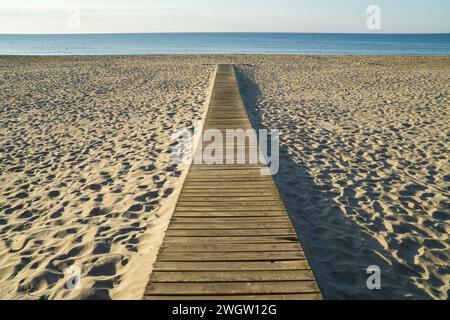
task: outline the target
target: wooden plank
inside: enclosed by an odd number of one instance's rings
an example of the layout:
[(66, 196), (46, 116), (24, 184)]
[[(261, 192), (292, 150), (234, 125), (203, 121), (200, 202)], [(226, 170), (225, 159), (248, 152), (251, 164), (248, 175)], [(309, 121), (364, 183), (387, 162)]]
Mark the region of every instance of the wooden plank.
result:
[(185, 182), (189, 185), (197, 183), (212, 183), (216, 184), (225, 183), (232, 183), (239, 184), (243, 183), (248, 184), (252, 184), (258, 182), (259, 184), (263, 184), (265, 183), (269, 184), (271, 181), (265, 177), (254, 178), (254, 177), (249, 178), (245, 177), (220, 177), (222, 178), (210, 176), (206, 177), (188, 177)]
[(265, 167), (258, 164), (241, 164), (231, 165), (226, 163), (220, 164), (206, 164), (201, 166), (197, 165), (192, 165), (191, 170), (192, 174), (196, 174), (200, 173), (213, 175), (222, 174), (234, 174), (238, 175), (243, 174), (256, 175), (260, 175), (262, 169), (265, 169)]
[(215, 166), (216, 165), (210, 165), (211, 167), (207, 167), (203, 168), (198, 166), (194, 168), (191, 168), (192, 175), (193, 174), (201, 173), (204, 174), (210, 174), (214, 175), (218, 173), (225, 174), (223, 175), (229, 174), (238, 175), (242, 173), (243, 174), (260, 174), (260, 173), (263, 168), (257, 165), (244, 167), (244, 166), (240, 167), (239, 169), (227, 168), (228, 165), (224, 164), (225, 165), (220, 165), (218, 164), (217, 166), (223, 166), (223, 168), (221, 169), (214, 169), (213, 166)]
[(227, 243), (211, 244), (180, 244), (172, 245), (166, 243), (160, 248), (167, 252), (217, 252), (215, 251), (224, 252), (231, 252), (235, 251), (240, 252), (254, 252), (277, 251), (293, 251), (301, 249), (298, 243), (289, 243), (247, 244), (241, 244), (235, 243), (231, 244)]
[(281, 236), (297, 236), (292, 228), (288, 228), (286, 229), (254, 229), (250, 230), (246, 229), (238, 230), (177, 230), (169, 229), (167, 232), (167, 236), (182, 236), (197, 236), (195, 237), (205, 236), (228, 237), (232, 237), (247, 236), (245, 237), (254, 236), (270, 236), (274, 235)]
[(287, 222), (253, 222), (247, 223), (241, 222), (237, 223), (233, 222), (211, 223), (189, 223), (177, 221), (172, 223), (169, 228), (171, 230), (235, 230), (244, 229), (248, 230), (259, 229), (287, 229), (291, 228), (291, 223), (286, 221)]
[(251, 244), (260, 243), (296, 243), (298, 242), (296, 237), (291, 235), (290, 236), (282, 235), (258, 236), (243, 236), (239, 237), (219, 236), (208, 236), (210, 237), (202, 236), (188, 236), (182, 237), (178, 236), (174, 237), (167, 235), (165, 239), (165, 243), (190, 243), (193, 245), (201, 243), (234, 243), (238, 244), (243, 243), (253, 243)]
[(260, 295), (226, 295), (228, 296), (220, 295), (209, 295), (206, 297), (203, 295), (198, 296), (188, 295), (177, 296), (163, 295), (144, 295), (143, 300), (174, 300), (191, 301), (195, 301), (199, 300), (204, 301), (205, 299), (212, 300), (225, 300), (246, 301), (244, 300), (254, 301), (263, 300), (261, 301), (274, 300), (285, 300), (290, 301), (295, 300), (300, 301), (304, 300), (308, 301), (311, 300), (321, 300), (322, 297), (320, 293), (301, 293), (299, 294), (282, 294)]
[(244, 173), (246, 172), (240, 173), (232, 172), (224, 170), (224, 174), (213, 173), (209, 171), (205, 172), (198, 172), (194, 173), (189, 176), (189, 180), (195, 181), (196, 180), (214, 180), (221, 179), (232, 180), (244, 180), (253, 179), (249, 182), (257, 181), (257, 178), (270, 183), (270, 179), (261, 176), (259, 171), (255, 173)]
[(252, 186), (251, 184), (236, 184), (230, 185), (232, 184), (222, 185), (210, 185), (202, 183), (196, 183), (188, 184), (186, 183), (185, 187), (182, 192), (236, 192), (236, 190), (243, 190), (246, 192), (262, 190), (263, 191), (268, 191), (273, 189), (273, 185), (268, 183), (260, 184), (256, 184)]
[(237, 195), (241, 194), (245, 195), (264, 194), (272, 195), (273, 197), (272, 185), (267, 183), (263, 185), (257, 185), (252, 188), (251, 186), (237, 186), (233, 188), (224, 186), (212, 186), (209, 188), (202, 187), (202, 185), (196, 186), (195, 185), (191, 186), (186, 185), (183, 192), (180, 196), (191, 195), (190, 193), (197, 193), (201, 192), (206, 193), (214, 193), (233, 194), (233, 193)]
[(306, 259), (304, 253), (300, 251), (280, 251), (250, 252), (200, 252), (167, 252), (163, 248), (160, 252), (158, 257), (159, 261), (164, 262), (178, 261), (182, 262), (187, 261), (266, 261), (264, 260), (272, 261), (283, 260), (281, 261)]
[(227, 170), (236, 171), (259, 171), (259, 170), (264, 167), (260, 165), (247, 165), (249, 164), (241, 165), (236, 164), (228, 165), (227, 164), (221, 165), (212, 165), (202, 164), (200, 165), (196, 164), (192, 164), (191, 168), (191, 172), (194, 172), (198, 170), (205, 171), (211, 170), (214, 171), (226, 172)]
[(177, 262), (160, 262), (154, 265), (154, 271), (246, 271), (287, 270), (310, 270), (307, 260), (293, 260), (291, 261), (253, 261), (237, 262), (233, 261), (229, 262), (207, 262), (203, 261), (199, 262), (184, 262), (181, 264)]
[(207, 212), (211, 213), (218, 212), (240, 212), (249, 211), (253, 212), (257, 211), (261, 212), (282, 211), (285, 209), (283, 205), (275, 206), (261, 206), (254, 204), (256, 205), (239, 207), (233, 206), (215, 206), (213, 205), (200, 207), (186, 206), (187, 205), (181, 206), (177, 206), (176, 210), (179, 212)]
[(155, 272), (151, 277), (151, 281), (155, 283), (158, 282), (192, 282), (190, 283), (199, 282), (249, 282), (253, 281), (257, 282), (270, 281), (292, 281), (315, 280), (311, 270), (277, 270), (275, 271), (234, 271), (225, 273), (220, 271), (198, 272)]
[(172, 219), (172, 224), (179, 223), (197, 223), (204, 224), (231, 223), (262, 223), (281, 222), (290, 223), (290, 220), (284, 216), (276, 217), (277, 218), (271, 217), (266, 218), (262, 217), (241, 217), (239, 216), (223, 218), (209, 217), (207, 216), (202, 218), (194, 217), (183, 217), (177, 216)]
[(282, 210), (263, 211), (259, 210), (239, 211), (225, 211), (221, 210), (213, 211), (190, 211), (188, 210), (183, 212), (181, 211), (177, 212), (177, 217), (218, 217), (222, 218), (247, 217), (285, 217), (287, 213)]
[(185, 207), (209, 207), (220, 208), (225, 207), (240, 208), (244, 208), (251, 207), (264, 209), (266, 207), (277, 207), (282, 208), (283, 203), (279, 200), (255, 200), (251, 199), (239, 201), (234, 201), (228, 198), (221, 201), (199, 201), (195, 202), (187, 201), (178, 201), (178, 208)]
[(285, 294), (302, 292), (303, 293), (318, 293), (319, 291), (315, 281), (284, 281), (280, 282), (227, 282), (189, 283), (149, 283), (145, 291), (145, 295), (165, 294), (166, 295), (216, 295), (245, 294)]
[(268, 190), (273, 188), (272, 184), (268, 182), (248, 183), (247, 182), (237, 183), (234, 182), (232, 183), (229, 182), (225, 184), (220, 184), (216, 183), (212, 184), (207, 182), (185, 182), (187, 189), (196, 189), (219, 190), (232, 190), (240, 188), (240, 189), (244, 188), (249, 190), (262, 189)]
[(189, 194), (183, 193), (183, 195), (179, 197), (179, 201), (187, 202), (206, 201), (212, 202), (233, 201), (244, 201), (249, 200), (254, 201), (258, 201), (271, 200), (269, 201), (280, 200), (277, 196), (272, 193), (267, 193), (267, 196), (262, 195), (257, 193), (248, 193), (247, 195), (237, 194), (227, 194), (218, 196), (213, 194), (207, 195), (203, 195)]

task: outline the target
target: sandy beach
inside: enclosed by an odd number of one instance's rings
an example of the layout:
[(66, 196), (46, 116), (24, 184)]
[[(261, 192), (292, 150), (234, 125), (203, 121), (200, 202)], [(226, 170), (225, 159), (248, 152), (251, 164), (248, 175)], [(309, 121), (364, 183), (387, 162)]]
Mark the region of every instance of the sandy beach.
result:
[[(32, 299), (37, 298), (61, 299), (78, 298), (140, 298), (175, 203), (174, 197), (182, 183), (186, 168), (172, 164), (170, 135), (178, 128), (191, 128), (195, 120), (202, 119), (210, 90), (213, 67), (178, 63), (173, 58), (166, 61), (143, 58), (16, 58), (2, 58), (0, 62), (1, 82), (1, 170), (0, 181), (1, 199), (0, 285), (2, 298)], [(81, 290), (64, 290), (68, 277), (64, 272), (75, 263), (82, 271)]]
[[(450, 287), (449, 190), (450, 57), (269, 56), (185, 56), (82, 57), (0, 57), (0, 299), (140, 299), (142, 295), (188, 168), (171, 162), (172, 141), (170, 137), (177, 129), (193, 127), (194, 121), (204, 119), (214, 78), (215, 64), (234, 63), (244, 100), (254, 128), (280, 129), (281, 158), (280, 171), (275, 180), (325, 298), (376, 298), (447, 299)], [(379, 264), (383, 275), (383, 292), (367, 291), (365, 268)], [(80, 268), (82, 285), (78, 290), (67, 289), (68, 270), (73, 264)]]

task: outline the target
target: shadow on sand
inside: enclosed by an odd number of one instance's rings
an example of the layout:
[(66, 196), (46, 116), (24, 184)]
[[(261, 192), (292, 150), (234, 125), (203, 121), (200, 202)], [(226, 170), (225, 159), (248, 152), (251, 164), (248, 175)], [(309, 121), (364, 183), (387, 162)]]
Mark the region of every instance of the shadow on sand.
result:
[[(342, 213), (339, 207), (327, 191), (317, 186), (305, 167), (293, 161), (289, 156), (286, 146), (280, 145), (280, 169), (274, 179), (317, 280), (325, 299), (396, 299), (415, 298), (424, 299), (429, 298), (412, 283), (411, 272), (402, 265), (395, 262), (391, 264), (381, 257), (377, 252), (381, 253), (385, 256), (389, 256), (377, 241), (363, 231)], [(235, 69), (244, 103), (252, 125), (256, 129), (265, 128), (262, 123), (258, 100), (261, 94), (259, 87), (237, 66)], [(381, 290), (368, 290), (367, 285), (367, 267), (377, 265), (381, 270)]]

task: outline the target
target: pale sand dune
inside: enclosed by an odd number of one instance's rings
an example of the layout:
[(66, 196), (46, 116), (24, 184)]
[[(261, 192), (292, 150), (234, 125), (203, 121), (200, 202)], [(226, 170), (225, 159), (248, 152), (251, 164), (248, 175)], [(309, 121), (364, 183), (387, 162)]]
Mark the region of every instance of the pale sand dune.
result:
[[(172, 165), (170, 159), (170, 136), (176, 128), (188, 126), (203, 116), (214, 69), (210, 64), (236, 63), (248, 110), (255, 126), (281, 129), (282, 162), (276, 180), (325, 298), (448, 298), (449, 278), (449, 109), (450, 58), (309, 57), (290, 56), (156, 56), (152, 57), (94, 58), (0, 58), (0, 298), (141, 298), (156, 252), (164, 234), (186, 168)], [(66, 290), (63, 271), (74, 262), (82, 268), (82, 291)], [(367, 290), (365, 267), (377, 263), (382, 269), (382, 292)]]
[[(186, 168), (172, 164), (170, 135), (178, 128), (192, 128), (195, 120), (202, 119), (212, 82), (214, 66), (179, 64), (172, 60), (161, 63), (159, 59), (139, 58), (0, 58), (0, 96), (1, 106), (0, 129), (0, 211), (0, 298), (141, 298), (151, 267), (171, 214)], [(82, 269), (82, 290), (65, 290), (64, 270), (75, 263)]]

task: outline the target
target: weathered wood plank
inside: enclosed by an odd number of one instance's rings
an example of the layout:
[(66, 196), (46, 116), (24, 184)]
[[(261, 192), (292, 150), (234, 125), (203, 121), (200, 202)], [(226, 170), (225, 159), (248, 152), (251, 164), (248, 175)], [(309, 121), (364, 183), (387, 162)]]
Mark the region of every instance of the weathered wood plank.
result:
[(228, 296), (220, 295), (209, 295), (206, 297), (203, 295), (198, 296), (186, 295), (179, 296), (161, 295), (144, 295), (143, 300), (174, 300), (193, 301), (202, 300), (202, 301), (206, 299), (211, 300), (225, 300), (246, 301), (244, 300), (254, 301), (263, 300), (261, 301), (274, 300), (288, 300), (286, 301), (297, 300), (299, 301), (304, 300), (321, 300), (322, 297), (320, 293), (302, 293), (298, 294), (282, 294), (260, 295), (226, 295)]
[(248, 196), (262, 196), (263, 193), (269, 195), (274, 196), (273, 191), (273, 186), (268, 183), (259, 184), (252, 186), (244, 184), (238, 185), (213, 185), (209, 188), (207, 188), (207, 184), (201, 183), (194, 183), (190, 185), (185, 184), (187, 185), (183, 190), (183, 194), (179, 196), (192, 195), (188, 193), (196, 193), (200, 192), (207, 193), (217, 193), (232, 194)]
[(254, 185), (242, 183), (240, 184), (212, 185), (203, 183), (192, 183), (190, 184), (186, 183), (185, 187), (184, 192), (220, 192), (218, 191), (227, 192), (234, 192), (237, 190), (245, 190), (248, 192), (254, 190), (256, 191), (261, 190), (272, 190), (273, 188), (272, 184), (266, 183), (261, 184), (259, 183)]
[(264, 200), (275, 201), (280, 199), (272, 194), (268, 193), (268, 195), (264, 196), (260, 194), (253, 193), (248, 195), (237, 194), (233, 195), (219, 196), (210, 195), (212, 196), (198, 195), (188, 195), (185, 193), (182, 194), (184, 195), (179, 197), (179, 201), (186, 202), (206, 202), (204, 201), (211, 202), (224, 202), (235, 201), (237, 202), (249, 200), (252, 201), (266, 201)]
[(244, 188), (252, 190), (255, 189), (272, 189), (273, 185), (267, 181), (255, 183), (242, 182), (240, 183), (232, 182), (228, 182), (225, 184), (220, 184), (215, 182), (213, 183), (202, 182), (186, 181), (186, 188), (191, 189), (206, 189), (211, 190), (215, 189), (222, 190)]
[(261, 206), (257, 205), (237, 207), (235, 206), (214, 206), (214, 205), (199, 207), (195, 207), (189, 206), (183, 205), (185, 206), (178, 206), (176, 211), (183, 212), (207, 212), (211, 213), (218, 212), (240, 212), (249, 211), (253, 212), (257, 211), (262, 212), (282, 211), (285, 209), (283, 205), (275, 206)]
[(255, 236), (270, 236), (274, 235), (281, 236), (297, 236), (292, 228), (287, 228), (285, 229), (254, 229), (250, 230), (246, 229), (236, 230), (177, 230), (169, 229), (167, 232), (167, 236), (197, 236), (195, 237), (204, 236), (213, 236), (224, 237)]
[(201, 171), (211, 171), (226, 172), (227, 170), (234, 171), (259, 171), (263, 166), (257, 164), (255, 165), (250, 165), (246, 164), (242, 165), (235, 164), (229, 165), (225, 164), (221, 165), (208, 165), (204, 164), (200, 165), (196, 164), (192, 164), (190, 171), (192, 172)]
[(221, 210), (213, 211), (212, 210), (208, 211), (197, 211), (195, 212), (187, 210), (188, 211), (181, 211), (177, 212), (177, 217), (218, 217), (222, 218), (247, 217), (282, 217), (286, 216), (286, 212), (282, 210), (260, 211), (262, 210), (236, 211), (225, 211)]
[(242, 222), (238, 223), (229, 222), (215, 223), (191, 223), (181, 222), (177, 221), (172, 223), (169, 228), (171, 230), (235, 230), (244, 229), (248, 230), (259, 229), (287, 229), (291, 228), (291, 222), (256, 222), (246, 223)]
[(227, 243), (213, 244), (178, 244), (174, 245), (165, 243), (161, 248), (166, 252), (217, 252), (215, 251), (223, 252), (255, 252), (278, 251), (296, 251), (300, 250), (299, 244), (295, 243), (275, 243), (263, 244), (265, 243), (257, 244), (241, 244), (235, 243), (231, 244)]
[(275, 261), (280, 260), (284, 261), (305, 259), (304, 253), (300, 251), (283, 251), (249, 252), (175, 252), (167, 252), (163, 248), (160, 252), (158, 257), (159, 261), (164, 262), (178, 261), (182, 262), (187, 261)]
[(309, 270), (278, 270), (274, 271), (234, 271), (225, 273), (220, 271), (198, 272), (155, 272), (151, 277), (151, 281), (155, 283), (158, 282), (249, 282), (253, 281), (257, 282), (268, 281), (293, 281), (314, 280), (313, 273)]
[(150, 283), (145, 290), (146, 295), (162, 294), (173, 295), (197, 295), (201, 294), (208, 295), (247, 294), (282, 294), (297, 293), (301, 292), (306, 293), (318, 293), (319, 291), (315, 281), (283, 281), (281, 282), (228, 282), (190, 283)]
[(183, 217), (177, 216), (172, 219), (172, 224), (179, 223), (194, 223), (207, 224), (212, 223), (210, 224), (225, 223), (266, 223), (281, 222), (290, 223), (290, 221), (287, 217), (283, 216), (277, 217), (276, 218), (272, 217), (265, 218), (261, 217), (256, 218), (254, 217), (231, 217), (225, 218), (205, 217), (201, 218), (193, 217)]
[(196, 202), (186, 201), (178, 201), (178, 208), (197, 207), (206, 207), (223, 208), (221, 207), (244, 208), (251, 207), (264, 209), (266, 207), (274, 207), (278, 206), (278, 208), (282, 208), (283, 203), (279, 200), (273, 200), (269, 201), (263, 200), (255, 200), (251, 199), (240, 201), (234, 201), (230, 199), (224, 199), (221, 201), (200, 201)]
[(154, 271), (255, 271), (278, 270), (310, 270), (307, 260), (293, 260), (291, 261), (255, 261), (237, 262), (233, 261), (229, 262), (207, 262), (203, 261), (199, 262), (184, 262), (181, 264), (177, 262), (160, 262), (154, 265)]
[(185, 237), (177, 236), (172, 237), (167, 235), (165, 239), (165, 243), (190, 243), (193, 245), (200, 243), (234, 243), (238, 244), (243, 243), (293, 243), (297, 243), (298, 241), (296, 237), (291, 235), (285, 236), (287, 235), (253, 236), (237, 236), (233, 237), (227, 236), (183, 236)]

